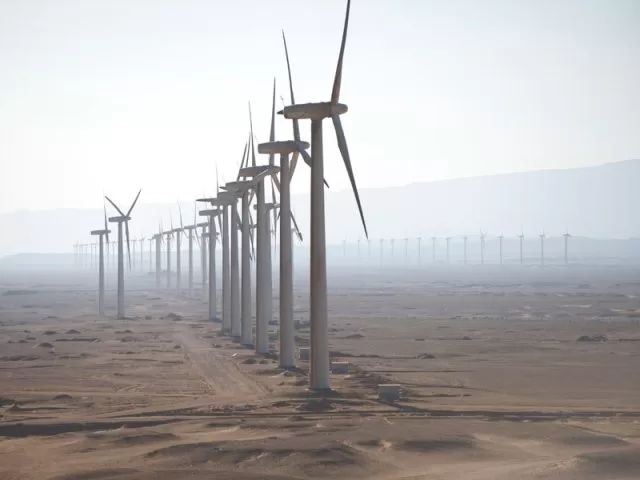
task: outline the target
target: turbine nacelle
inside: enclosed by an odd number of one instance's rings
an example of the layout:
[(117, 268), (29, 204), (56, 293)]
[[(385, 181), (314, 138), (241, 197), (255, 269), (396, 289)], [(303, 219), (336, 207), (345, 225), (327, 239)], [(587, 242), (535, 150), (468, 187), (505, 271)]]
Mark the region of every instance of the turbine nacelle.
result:
[(111, 231), (109, 230), (104, 229), (100, 230), (94, 230), (89, 233), (92, 235), (103, 235), (111, 233)]
[(227, 206), (225, 205), (233, 204), (237, 199), (237, 195), (230, 191), (226, 191), (224, 192), (220, 192), (217, 197), (217, 203), (222, 206)]
[(331, 118), (335, 115), (342, 115), (348, 111), (347, 105), (341, 103), (323, 102), (319, 102), (317, 103), (295, 104), (286, 107), (278, 113), (283, 114), (286, 119), (295, 120), (303, 120), (307, 119), (312, 120), (321, 120), (327, 118)]
[(263, 165), (259, 166), (246, 167), (239, 170), (239, 175), (242, 177), (249, 178), (253, 179), (250, 182), (254, 185), (263, 178), (269, 175), (273, 175), (279, 172), (280, 168), (274, 165)]
[(214, 217), (223, 213), (223, 211), (219, 209), (207, 209), (199, 212), (200, 217), (201, 216), (205, 216)]
[(119, 223), (126, 222), (131, 220), (131, 217), (127, 216), (118, 216), (114, 217), (109, 217), (108, 220), (109, 222), (114, 223)]
[(298, 152), (301, 148), (307, 150), (310, 146), (309, 142), (301, 141), (297, 142), (293, 140), (288, 141), (277, 141), (262, 143), (258, 145), (258, 152), (261, 154), (267, 154), (271, 155), (278, 154), (292, 154)]
[(240, 181), (229, 182), (220, 188), (225, 190), (230, 193), (241, 194), (245, 191), (250, 190), (254, 186), (254, 182), (249, 180), (238, 180)]

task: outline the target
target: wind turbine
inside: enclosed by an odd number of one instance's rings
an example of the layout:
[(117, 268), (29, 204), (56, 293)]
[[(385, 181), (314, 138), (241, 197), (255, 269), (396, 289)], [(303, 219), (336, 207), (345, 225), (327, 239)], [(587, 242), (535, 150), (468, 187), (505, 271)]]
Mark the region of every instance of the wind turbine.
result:
[(465, 266), (467, 263), (467, 248), (468, 236), (464, 235), (463, 238), (464, 253), (463, 262)]
[(144, 270), (144, 253), (143, 251), (145, 238), (142, 235), (139, 239), (140, 245), (140, 271), (143, 272)]
[(131, 219), (130, 215), (141, 193), (140, 189), (127, 213), (123, 213), (113, 201), (109, 197), (105, 196), (106, 200), (115, 208), (120, 215), (108, 219), (110, 222), (118, 224), (118, 271), (117, 294), (117, 319), (125, 319), (124, 304), (124, 264), (123, 237), (122, 224), (125, 224), (127, 247), (129, 255), (129, 266), (131, 266), (130, 260), (129, 240), (130, 242), (128, 223)]
[[(250, 191), (254, 185), (253, 181), (241, 181), (229, 182), (221, 187), (241, 198), (241, 220), (238, 221), (236, 210), (234, 217), (231, 221), (239, 223), (241, 230), (241, 241), (242, 245), (241, 252), (241, 286), (240, 290), (241, 296), (240, 314), (241, 334), (241, 343), (246, 346), (253, 345), (252, 312), (251, 287), (251, 242), (249, 200)], [(233, 293), (234, 289), (233, 273), (234, 263), (232, 258), (232, 305), (234, 305)], [(232, 238), (232, 249), (234, 243)], [(232, 318), (232, 329), (234, 323)]]
[(181, 291), (181, 243), (182, 235), (184, 235), (184, 227), (182, 214), (180, 204), (178, 203), (180, 222), (180, 227), (173, 230), (176, 235), (176, 290), (179, 295)]
[(521, 266), (523, 263), (523, 245), (524, 235), (522, 231), (520, 232), (522, 233), (518, 236), (519, 240), (519, 245), (520, 261)]
[(404, 240), (404, 257), (405, 265), (408, 261), (408, 241), (409, 239), (405, 237)]
[(160, 224), (158, 234), (153, 235), (152, 239), (155, 241), (155, 250), (156, 262), (155, 260), (156, 268), (156, 288), (160, 290), (161, 284), (161, 273), (162, 269), (161, 262), (161, 246), (163, 239), (163, 234), (161, 225)]
[(104, 228), (101, 230), (97, 230), (91, 231), (91, 235), (97, 235), (99, 239), (98, 243), (99, 247), (98, 280), (99, 285), (98, 306), (98, 312), (100, 316), (104, 316), (104, 298), (105, 294), (104, 253), (104, 241), (105, 235), (108, 244), (108, 236), (110, 232), (108, 228), (107, 219), (105, 209), (104, 224)]
[[(217, 233), (215, 223), (215, 217), (223, 213), (219, 208), (200, 210), (199, 215), (208, 217), (209, 226), (208, 229), (209, 269), (209, 290), (208, 294), (209, 312), (209, 319), (212, 321), (217, 321), (217, 294), (216, 271), (216, 261), (215, 248)], [(207, 199), (203, 201), (209, 201)]]
[(565, 265), (568, 265), (568, 247), (569, 239), (571, 236), (568, 232), (567, 230), (563, 235), (564, 239), (564, 255)]
[[(271, 237), (270, 233), (265, 233), (266, 238), (265, 242), (267, 246), (263, 247), (268, 254), (266, 257), (266, 277), (268, 277), (268, 281), (266, 282), (265, 305), (266, 310), (265, 314), (267, 318), (267, 324), (271, 324), (273, 320), (273, 276), (271, 250)], [(265, 205), (266, 214), (265, 219), (266, 226), (265, 228), (266, 232), (270, 232), (271, 228), (270, 221), (270, 213), (273, 212), (279, 208), (278, 204), (274, 202), (270, 202)]]
[(200, 241), (197, 231), (198, 226), (197, 221), (197, 205), (194, 201), (194, 215), (193, 224), (187, 226), (183, 226), (183, 230), (187, 232), (188, 248), (188, 295), (193, 296), (194, 265), (193, 262), (193, 249), (194, 229), (195, 231), (195, 237), (199, 245)]
[[(239, 251), (238, 240), (238, 232), (240, 224), (238, 220), (237, 201), (239, 197), (239, 191), (230, 189), (225, 192), (220, 193), (219, 196), (228, 196), (231, 200), (229, 204), (229, 220), (224, 220), (224, 224), (227, 225), (230, 231), (230, 249), (229, 302), (229, 310), (231, 326), (231, 336), (237, 338), (241, 336), (242, 332), (241, 314), (240, 293)], [(228, 236), (223, 233), (223, 263), (224, 261), (224, 239)], [(223, 292), (223, 301), (226, 296)], [(224, 278), (223, 280), (223, 290), (224, 288)]]
[(450, 242), (452, 237), (446, 237), (446, 259), (447, 263), (450, 263)]
[(435, 237), (431, 237), (432, 243), (432, 262), (434, 262), (435, 264), (436, 258), (436, 254), (435, 256), (436, 248), (436, 237), (434, 236)]
[(166, 235), (166, 253), (167, 275), (167, 289), (171, 289), (171, 238), (173, 237), (174, 231), (171, 220), (171, 229), (163, 233)]
[(258, 166), (247, 167), (240, 170), (241, 177), (252, 179), (256, 194), (256, 203), (255, 207), (257, 212), (256, 235), (256, 332), (256, 353), (263, 354), (269, 353), (268, 328), (269, 317), (267, 311), (269, 302), (267, 298), (269, 290), (267, 285), (271, 283), (269, 270), (270, 258), (270, 248), (268, 244), (269, 237), (268, 222), (268, 212), (266, 208), (264, 178), (268, 175), (273, 175), (279, 171), (279, 167), (268, 165)]
[(231, 312), (232, 298), (230, 272), (230, 253), (229, 230), (229, 206), (235, 204), (236, 200), (235, 194), (228, 192), (219, 192), (216, 197), (199, 199), (196, 201), (209, 202), (217, 211), (218, 225), (221, 232), (216, 232), (216, 236), (221, 236), (222, 250), (222, 331), (228, 333), (232, 330), (232, 316)]
[(348, 0), (340, 51), (330, 102), (299, 104), (290, 105), (282, 110), (286, 119), (311, 119), (311, 142), (312, 146), (311, 157), (311, 228), (310, 277), (311, 281), (310, 290), (310, 388), (319, 390), (330, 389), (329, 366), (327, 289), (326, 258), (325, 209), (324, 202), (324, 170), (322, 121), (326, 118), (331, 118), (335, 128), (339, 149), (343, 158), (356, 200), (367, 239), (368, 233), (352, 168), (346, 140), (340, 118), (348, 109), (346, 105), (339, 103), (343, 61), (347, 35), (350, 6), (350, 0)]
[(132, 242), (132, 268), (135, 269), (136, 267), (136, 257), (137, 259), (136, 252), (136, 241), (135, 238)]
[(201, 278), (203, 293), (204, 296), (207, 292), (207, 285), (208, 273), (207, 269), (208, 261), (207, 259), (208, 255), (207, 248), (208, 240), (207, 242), (208, 235), (207, 230), (208, 222), (202, 222), (196, 225), (201, 228), (200, 239), (200, 244), (201, 250), (200, 254), (201, 264)]
[(503, 236), (502, 234), (498, 236), (499, 242), (499, 257), (500, 265), (504, 264), (503, 263), (503, 244), (504, 234)]
[(541, 256), (541, 266), (544, 266), (545, 262), (544, 253), (544, 243), (546, 236), (544, 230), (539, 236), (540, 240)]
[(153, 244), (155, 241), (155, 235), (152, 236), (152, 237), (148, 239), (149, 241), (149, 272), (153, 271), (152, 270), (152, 256)]

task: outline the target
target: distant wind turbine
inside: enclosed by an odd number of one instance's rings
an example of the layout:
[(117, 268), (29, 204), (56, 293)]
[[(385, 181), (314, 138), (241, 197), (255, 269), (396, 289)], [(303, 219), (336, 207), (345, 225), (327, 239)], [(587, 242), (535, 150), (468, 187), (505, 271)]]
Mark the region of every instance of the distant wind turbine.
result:
[(436, 258), (436, 240), (437, 240), (435, 236), (433, 236), (432, 238), (431, 236), (432, 244), (432, 262), (434, 262), (435, 264)]
[(464, 254), (463, 261), (464, 265), (467, 265), (467, 248), (468, 236), (465, 235), (463, 238), (463, 242)]
[(564, 255), (565, 265), (568, 265), (568, 247), (569, 239), (571, 236), (568, 232), (567, 230), (565, 234), (563, 234), (564, 240)]
[(129, 246), (130, 239), (128, 223), (131, 219), (130, 215), (137, 202), (141, 192), (140, 190), (126, 214), (122, 212), (114, 202), (109, 197), (105, 196), (106, 200), (115, 208), (120, 215), (108, 219), (110, 222), (118, 224), (118, 271), (117, 294), (117, 319), (125, 319), (124, 298), (124, 264), (123, 237), (122, 224), (125, 224), (127, 248), (129, 255), (129, 267), (131, 267), (131, 262)]
[(518, 236), (519, 240), (519, 245), (520, 261), (521, 266), (523, 263), (523, 247), (524, 235), (522, 231), (521, 234)]
[(98, 276), (99, 280), (98, 309), (99, 316), (104, 316), (104, 299), (105, 293), (104, 250), (104, 243), (103, 241), (105, 237), (108, 244), (108, 236), (110, 232), (108, 228), (107, 219), (105, 209), (104, 224), (104, 228), (101, 230), (95, 230), (91, 232), (91, 235), (97, 235), (99, 238), (98, 246), (99, 244)]

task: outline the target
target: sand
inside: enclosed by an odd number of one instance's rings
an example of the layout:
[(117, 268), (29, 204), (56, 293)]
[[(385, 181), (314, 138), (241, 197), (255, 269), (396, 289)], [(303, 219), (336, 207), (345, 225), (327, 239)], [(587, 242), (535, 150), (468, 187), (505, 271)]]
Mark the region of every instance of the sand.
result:
[[(640, 272), (628, 266), (567, 268), (427, 267), (423, 270), (331, 269), (330, 274), (330, 343), (332, 360), (350, 363), (348, 373), (331, 375), (335, 393), (321, 397), (306, 390), (308, 361), (292, 372), (281, 371), (277, 363), (277, 342), (273, 341), (274, 355), (259, 356), (218, 333), (220, 325), (208, 321), (200, 287), (192, 298), (174, 291), (155, 291), (153, 275), (132, 274), (128, 279), (127, 320), (115, 321), (113, 272), (109, 272), (107, 319), (96, 316), (95, 273), (0, 273), (0, 479), (282, 479), (305, 478), (422, 479), (639, 479), (640, 467)], [(306, 271), (297, 271), (295, 311), (298, 347), (308, 345)], [(396, 403), (378, 400), (378, 383), (400, 383), (403, 395)]]

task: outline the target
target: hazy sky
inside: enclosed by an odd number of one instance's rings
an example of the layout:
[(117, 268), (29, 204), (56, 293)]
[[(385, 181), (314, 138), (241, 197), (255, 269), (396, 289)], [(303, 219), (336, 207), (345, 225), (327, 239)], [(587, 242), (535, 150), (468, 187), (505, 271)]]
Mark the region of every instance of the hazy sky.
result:
[[(288, 98), (280, 27), (288, 36), (297, 101), (329, 101), (346, 0), (179, 0), (0, 0), (0, 211), (100, 205), (102, 190), (124, 205), (143, 187), (143, 202), (187, 200), (214, 190), (215, 161), (224, 180), (234, 177), (249, 127), (247, 101), (252, 101), (256, 137), (264, 142), (268, 136), (272, 80), (278, 77), (278, 94)], [(353, 0), (341, 97), (351, 110), (342, 118), (360, 187), (385, 186), (455, 177), (538, 169), (583, 166), (640, 157), (640, 0)], [(337, 150), (331, 123), (325, 122), (325, 154), (327, 177), (333, 189), (345, 188), (349, 183)], [(302, 165), (294, 182), (294, 191), (308, 191), (308, 170)], [(292, 136), (290, 123), (278, 118), (277, 138), (288, 139)], [(302, 123), (303, 138), (309, 138), (309, 123)]]

